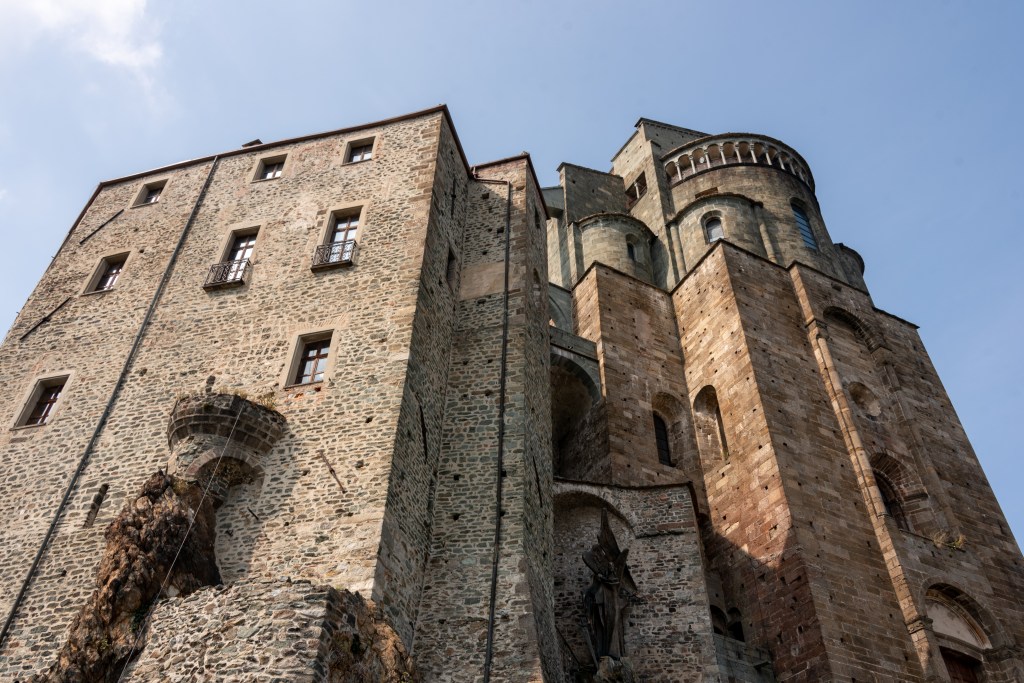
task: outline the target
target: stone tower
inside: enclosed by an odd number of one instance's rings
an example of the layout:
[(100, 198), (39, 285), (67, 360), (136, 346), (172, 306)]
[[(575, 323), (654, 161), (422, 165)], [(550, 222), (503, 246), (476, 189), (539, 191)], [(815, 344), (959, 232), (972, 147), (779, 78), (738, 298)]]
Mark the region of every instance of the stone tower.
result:
[(115, 680), (476, 681), (1024, 681), (1024, 569), (1014, 540), (912, 324), (873, 307), (856, 251), (831, 241), (821, 216), (808, 163), (785, 143), (756, 134), (711, 135), (642, 119), (607, 173), (563, 163), (558, 187), (540, 188), (527, 155), (470, 167), (445, 106), (372, 124), (240, 149), (100, 184), (0, 347), (0, 378), (10, 389), (0, 400), (0, 508), (8, 521), (0, 533), (0, 676), (6, 680)]

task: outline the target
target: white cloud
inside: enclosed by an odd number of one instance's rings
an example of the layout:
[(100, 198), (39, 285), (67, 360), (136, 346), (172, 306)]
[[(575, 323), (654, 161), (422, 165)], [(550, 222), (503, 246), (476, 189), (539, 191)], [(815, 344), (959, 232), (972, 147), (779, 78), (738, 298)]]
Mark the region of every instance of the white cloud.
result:
[(102, 63), (131, 71), (147, 88), (151, 82), (150, 73), (160, 60), (163, 51), (158, 39), (158, 27), (146, 13), (146, 0), (0, 0), (0, 24), (7, 25), (0, 33), (0, 38), (9, 39), (26, 47), (39, 40), (45, 38), (61, 43)]

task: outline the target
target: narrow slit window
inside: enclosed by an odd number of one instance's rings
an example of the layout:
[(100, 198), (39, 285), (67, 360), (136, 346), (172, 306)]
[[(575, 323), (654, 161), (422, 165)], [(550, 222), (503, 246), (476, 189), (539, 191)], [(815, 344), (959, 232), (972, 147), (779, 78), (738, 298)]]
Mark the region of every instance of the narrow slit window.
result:
[(653, 414), (654, 423), (659, 462), (664, 465), (671, 465), (672, 463), (669, 442), (669, 436), (667, 426), (663, 419), (658, 414)]
[(804, 245), (811, 249), (818, 250), (818, 245), (806, 213), (798, 204), (792, 202), (791, 206), (798, 229), (803, 240)]

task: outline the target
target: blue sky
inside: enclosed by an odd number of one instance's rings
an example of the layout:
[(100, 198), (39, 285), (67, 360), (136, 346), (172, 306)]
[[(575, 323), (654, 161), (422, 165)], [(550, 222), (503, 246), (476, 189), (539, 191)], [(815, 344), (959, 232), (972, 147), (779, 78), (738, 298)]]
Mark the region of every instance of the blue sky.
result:
[(554, 184), (561, 160), (604, 170), (640, 115), (708, 132), (755, 131), (782, 139), (804, 154), (816, 176), (819, 200), (833, 239), (857, 248), (868, 262), (866, 276), (877, 306), (920, 325), (921, 334), (1018, 538), (1024, 536), (1024, 479), (1016, 421), (1024, 417), (1024, 287), (1018, 274), (1024, 246), (1020, 221), (1024, 155), (1022, 93), (1024, 4), (1006, 2), (602, 2), (289, 2), (97, 0), (0, 0), (0, 328), (6, 330), (98, 181), (235, 147), (258, 136), (265, 141), (353, 125), (447, 102), (472, 164), (529, 150), (543, 184)]

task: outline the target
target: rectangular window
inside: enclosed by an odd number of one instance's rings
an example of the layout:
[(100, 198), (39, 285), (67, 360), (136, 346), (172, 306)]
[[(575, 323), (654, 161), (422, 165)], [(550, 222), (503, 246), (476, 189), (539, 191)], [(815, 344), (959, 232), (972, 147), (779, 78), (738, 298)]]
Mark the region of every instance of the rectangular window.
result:
[(326, 368), (331, 340), (329, 337), (317, 340), (302, 342), (298, 366), (294, 379), (294, 384), (306, 384), (323, 381)]
[(149, 183), (144, 186), (137, 197), (134, 206), (144, 206), (154, 204), (158, 202), (167, 181), (156, 181), (158, 182)]
[(285, 157), (279, 156), (261, 160), (257, 168), (255, 181), (276, 179), (281, 177), (285, 163)]
[(373, 139), (356, 142), (351, 144), (346, 159), (346, 163), (354, 163), (371, 160), (373, 151)]
[(247, 273), (251, 265), (250, 261), (257, 238), (257, 232), (253, 231), (233, 235), (227, 252), (223, 261), (212, 266), (204, 287), (214, 287), (222, 285), (243, 284)]
[(66, 384), (68, 377), (64, 376), (42, 380), (37, 385), (28, 404), (24, 410), (21, 418), (16, 426), (40, 426), (46, 424), (52, 416)]
[(361, 209), (332, 213), (329, 227), (324, 244), (317, 248), (314, 258), (313, 267), (319, 268), (337, 265), (349, 265), (353, 264), (357, 247), (357, 237), (359, 230)]
[(107, 291), (112, 290), (118, 280), (126, 261), (125, 256), (107, 258), (102, 261), (100, 275), (92, 291)]

